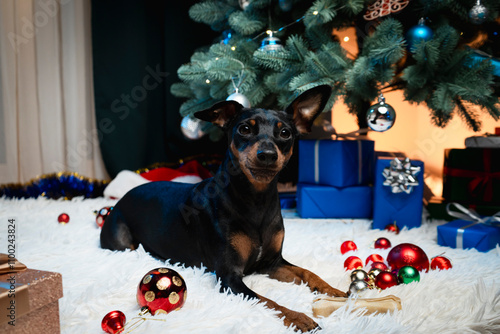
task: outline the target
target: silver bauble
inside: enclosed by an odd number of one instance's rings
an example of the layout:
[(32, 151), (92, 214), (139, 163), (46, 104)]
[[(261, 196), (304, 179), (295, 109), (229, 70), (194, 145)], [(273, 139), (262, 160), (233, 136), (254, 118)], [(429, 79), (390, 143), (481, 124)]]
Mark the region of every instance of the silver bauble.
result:
[(370, 278), (375, 279), (375, 277), (379, 275), (382, 271), (381, 269), (377, 268), (373, 268), (369, 271), (368, 275)]
[(473, 6), (469, 12), (469, 17), (472, 23), (475, 24), (482, 24), (487, 19), (489, 12), (488, 8), (481, 4), (480, 0), (478, 0), (474, 6)]
[(389, 130), (394, 124), (396, 116), (396, 113), (393, 107), (385, 102), (385, 98), (381, 95), (378, 100), (378, 103), (373, 105), (368, 109), (366, 117), (368, 125), (371, 129), (375, 131), (382, 132)]
[(205, 134), (202, 129), (203, 121), (196, 118), (193, 118), (189, 116), (185, 116), (182, 120), (180, 125), (182, 133), (183, 133), (185, 137), (192, 140), (199, 139), (205, 135)]
[(235, 92), (227, 97), (226, 101), (235, 101), (239, 103), (245, 108), (250, 108), (251, 106), (250, 102), (246, 96), (238, 92)]
[(241, 8), (241, 9), (245, 10), (248, 6), (250, 3), (250, 1), (248, 0), (239, 0), (239, 4)]
[(361, 280), (363, 281), (368, 279), (368, 275), (365, 271), (360, 269), (357, 269), (353, 271), (350, 276), (351, 282), (358, 281), (356, 280)]
[(369, 288), (369, 284), (367, 282), (359, 280), (352, 282), (349, 287), (349, 290), (351, 294), (356, 294), (360, 292)]

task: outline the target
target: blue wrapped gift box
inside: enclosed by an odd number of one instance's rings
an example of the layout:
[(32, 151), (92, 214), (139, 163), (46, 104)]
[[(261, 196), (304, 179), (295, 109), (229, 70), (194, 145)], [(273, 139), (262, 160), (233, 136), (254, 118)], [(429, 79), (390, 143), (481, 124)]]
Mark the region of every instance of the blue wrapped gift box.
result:
[(339, 187), (344, 187), (358, 185), (367, 185), (372, 183), (374, 162), (375, 162), (374, 141), (366, 140), (299, 140), (299, 171), (298, 182)]
[(326, 186), (306, 184), (297, 184), (297, 211), (302, 218), (371, 218), (372, 212), (372, 186), (357, 186), (341, 188)]
[(437, 227), (438, 237), (438, 245), (464, 249), (474, 248), (479, 251), (486, 252), (496, 247), (497, 244), (500, 243), (500, 227), (496, 227), (491, 225), (476, 223), (464, 220), (455, 220)]
[(400, 229), (406, 226), (409, 229), (420, 226), (422, 220), (423, 198), (424, 182), (423, 178), (424, 170), (424, 165), (422, 161), (416, 160), (411, 160), (411, 165), (421, 167), (420, 172), (416, 175), (419, 185), (412, 187), (412, 191), (408, 194), (404, 192), (397, 193), (393, 193), (391, 186), (383, 185), (386, 179), (383, 174), (384, 169), (389, 167), (392, 159), (383, 159), (381, 158), (377, 160), (375, 169), (374, 192), (373, 215), (373, 229), (384, 229), (387, 225), (396, 223)]

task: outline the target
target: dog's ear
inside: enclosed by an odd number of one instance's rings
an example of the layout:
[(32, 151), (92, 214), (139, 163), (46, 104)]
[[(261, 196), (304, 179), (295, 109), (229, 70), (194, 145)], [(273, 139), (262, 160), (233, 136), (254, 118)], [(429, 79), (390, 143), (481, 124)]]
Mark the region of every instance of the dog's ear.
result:
[(235, 101), (229, 100), (231, 101), (225, 101), (219, 102), (215, 104), (211, 107), (207, 109), (200, 111), (194, 113), (194, 116), (204, 121), (210, 122), (223, 128), (224, 128), (226, 124), (240, 112), (244, 108), (241, 104)]
[(330, 86), (326, 85), (320, 85), (304, 92), (293, 101), (285, 110), (289, 114), (293, 116), (293, 120), (299, 133), (304, 134), (310, 132), (314, 120), (323, 110), (329, 99), (332, 90)]

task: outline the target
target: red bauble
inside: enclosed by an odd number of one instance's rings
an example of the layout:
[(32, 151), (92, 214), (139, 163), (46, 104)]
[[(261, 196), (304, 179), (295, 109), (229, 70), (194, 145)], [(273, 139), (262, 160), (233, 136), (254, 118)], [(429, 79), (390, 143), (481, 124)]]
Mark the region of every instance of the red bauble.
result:
[(65, 224), (69, 223), (70, 219), (69, 215), (65, 213), (61, 213), (58, 217), (58, 222), (61, 224)]
[(113, 334), (121, 333), (124, 329), (125, 328), (126, 318), (123, 312), (117, 310), (113, 311), (112, 311), (105, 315), (101, 322), (101, 326), (102, 328), (106, 333)]
[(434, 270), (438, 269), (441, 270), (447, 270), (452, 268), (452, 265), (451, 260), (443, 256), (437, 256), (433, 258), (432, 259), (430, 265), (431, 269)]
[(352, 241), (346, 241), (344, 242), (343, 242), (340, 248), (341, 252), (341, 254), (344, 254), (350, 251), (354, 251), (357, 250), (357, 245)]
[(397, 276), (390, 272), (381, 272), (376, 276), (375, 280), (375, 284), (378, 288), (383, 289), (385, 289), (389, 288), (398, 284), (398, 280)]
[(387, 238), (383, 238), (383, 237), (377, 239), (374, 244), (374, 248), (379, 249), (387, 249), (391, 247), (391, 243)]
[(351, 270), (363, 267), (363, 263), (361, 259), (359, 257), (355, 256), (351, 256), (347, 258), (344, 263), (344, 268), (347, 270)]
[(137, 301), (141, 308), (146, 307), (152, 315), (156, 315), (160, 313), (168, 313), (182, 307), (187, 297), (187, 291), (185, 282), (182, 277), (175, 270), (164, 268), (157, 268), (150, 271), (143, 277), (138, 286), (137, 293)]
[(400, 269), (402, 267), (407, 266), (411, 266), (415, 268), (419, 271), (428, 271), (429, 267), (429, 260), (427, 256), (423, 250), (419, 247), (413, 244), (409, 243), (404, 243), (396, 246), (390, 251), (387, 257), (387, 261), (392, 270)]
[(379, 262), (384, 262), (384, 258), (381, 255), (377, 254), (372, 254), (366, 258), (365, 264), (368, 265), (371, 261), (372, 263)]
[(385, 230), (392, 232), (396, 233), (394, 234), (399, 234), (399, 229), (397, 225), (395, 224), (397, 223), (392, 223), (394, 224), (389, 224), (385, 226)]
[(376, 261), (378, 262), (373, 262), (371, 266), (371, 269), (375, 269), (373, 268), (379, 269), (383, 271), (385, 271), (389, 268), (388, 267), (384, 262)]
[(110, 213), (113, 208), (113, 206), (102, 207), (99, 211), (95, 211), (96, 215), (96, 222), (97, 226), (102, 228), (103, 225), (105, 220)]

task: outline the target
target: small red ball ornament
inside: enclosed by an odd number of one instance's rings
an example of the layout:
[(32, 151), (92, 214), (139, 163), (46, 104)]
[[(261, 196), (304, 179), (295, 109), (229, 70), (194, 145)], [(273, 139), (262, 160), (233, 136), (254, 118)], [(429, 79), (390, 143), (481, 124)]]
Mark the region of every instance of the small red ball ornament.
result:
[(375, 284), (378, 288), (383, 289), (385, 289), (389, 288), (398, 284), (398, 280), (397, 276), (390, 272), (381, 272), (376, 276), (375, 280)]
[(112, 311), (105, 315), (101, 322), (101, 327), (105, 333), (114, 334), (120, 333), (124, 330), (126, 321), (126, 318), (123, 312), (116, 310)]
[(368, 265), (371, 261), (372, 263), (379, 262), (383, 262), (384, 260), (384, 259), (381, 255), (377, 254), (372, 254), (366, 258), (365, 264)]
[(347, 258), (344, 263), (344, 268), (347, 270), (351, 270), (364, 267), (363, 266), (363, 263), (361, 259), (359, 257), (355, 256), (351, 256)]
[(389, 224), (385, 226), (385, 230), (392, 232), (396, 234), (399, 234), (399, 229), (397, 225), (395, 224), (397, 223), (392, 223), (394, 224)]
[(374, 248), (379, 249), (386, 249), (391, 248), (391, 243), (387, 238), (383, 238), (383, 237), (377, 239), (374, 244)]
[(388, 268), (388, 266), (383, 262), (376, 261), (378, 262), (373, 262), (371, 266), (371, 269), (379, 269), (383, 271), (386, 271)]
[(346, 241), (344, 242), (343, 242), (340, 248), (341, 252), (341, 254), (344, 254), (350, 251), (354, 251), (357, 250), (357, 245), (352, 241)]
[(187, 296), (187, 291), (185, 282), (181, 276), (174, 270), (166, 268), (157, 268), (150, 271), (143, 277), (138, 286), (137, 293), (137, 301), (141, 308), (146, 307), (153, 316), (161, 313), (167, 313), (180, 308), (183, 306)]
[(430, 266), (432, 270), (437, 270), (435, 269), (443, 270), (447, 270), (452, 268), (452, 265), (451, 260), (443, 256), (437, 256), (433, 258), (432, 258)]
[(387, 261), (392, 270), (400, 269), (405, 266), (411, 266), (415, 268), (419, 271), (429, 271), (429, 260), (427, 256), (423, 250), (419, 247), (413, 244), (409, 243), (404, 243), (398, 245), (391, 249), (387, 257)]
[(69, 215), (65, 213), (61, 213), (58, 217), (58, 222), (61, 224), (65, 224), (69, 223), (70, 219)]
[(99, 211), (95, 211), (96, 217), (96, 223), (98, 227), (102, 228), (103, 225), (105, 220), (110, 213), (113, 208), (113, 206), (102, 207)]

